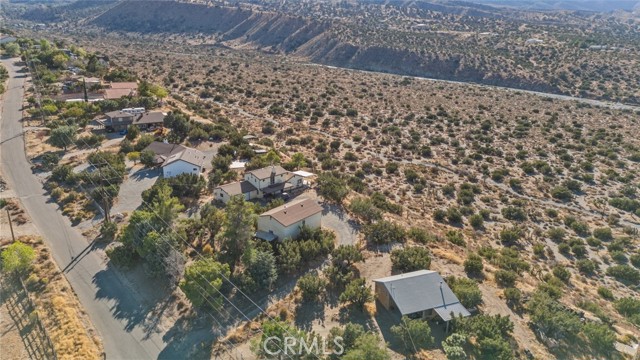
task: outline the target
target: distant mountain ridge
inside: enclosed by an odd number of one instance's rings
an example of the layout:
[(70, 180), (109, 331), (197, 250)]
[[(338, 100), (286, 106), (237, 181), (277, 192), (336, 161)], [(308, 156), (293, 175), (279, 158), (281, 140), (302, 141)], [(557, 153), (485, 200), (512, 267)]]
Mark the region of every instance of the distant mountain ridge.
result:
[(481, 4), (486, 4), (494, 6), (505, 6), (522, 9), (541, 10), (567, 10), (582, 11), (605, 12), (610, 12), (618, 10), (631, 11), (636, 10), (640, 8), (640, 1), (636, 0), (533, 0), (529, 1), (513, 0), (467, 0), (465, 1)]
[(558, 91), (553, 86), (523, 76), (503, 75), (484, 71), (478, 63), (465, 59), (463, 55), (443, 57), (432, 54), (422, 54), (405, 49), (380, 46), (370, 46), (342, 41), (337, 39), (331, 22), (272, 12), (255, 11), (233, 7), (223, 7), (179, 2), (142, 0), (123, 2), (92, 20), (90, 24), (114, 31), (125, 31), (143, 33), (216, 33), (230, 46), (250, 47), (269, 52), (281, 52), (304, 58), (314, 63), (365, 70), (386, 72), (412, 76), (430, 77), (453, 80), (467, 81), (541, 91)]

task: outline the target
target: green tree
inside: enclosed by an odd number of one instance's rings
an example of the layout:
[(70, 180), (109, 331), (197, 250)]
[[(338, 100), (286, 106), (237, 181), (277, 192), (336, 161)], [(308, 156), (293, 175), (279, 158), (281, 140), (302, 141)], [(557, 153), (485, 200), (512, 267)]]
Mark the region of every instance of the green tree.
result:
[(15, 57), (19, 55), (20, 53), (20, 48), (18, 44), (14, 42), (7, 44), (4, 46), (5, 54), (9, 57)]
[(366, 334), (363, 326), (359, 324), (355, 324), (350, 322), (345, 325), (343, 329), (336, 327), (331, 329), (330, 333), (333, 338), (338, 337), (342, 337), (343, 342), (342, 343), (344, 352), (348, 352), (350, 349), (354, 348), (358, 339), (362, 336)]
[(616, 333), (606, 325), (593, 322), (587, 322), (582, 326), (582, 331), (589, 342), (592, 349), (596, 352), (602, 354), (610, 354), (615, 349), (614, 347), (616, 340)]
[(640, 271), (637, 270), (630, 266), (625, 264), (626, 265), (618, 265), (612, 266), (607, 269), (606, 274), (615, 278), (619, 281), (637, 285), (640, 281)]
[(246, 271), (253, 280), (256, 286), (262, 289), (270, 289), (277, 279), (277, 269), (275, 256), (271, 252), (265, 251), (257, 250), (252, 252), (251, 257), (246, 266)]
[(370, 198), (364, 197), (358, 197), (353, 199), (349, 205), (349, 210), (355, 214), (359, 218), (363, 220), (368, 223), (380, 220), (382, 217), (382, 212), (378, 209)]
[[(306, 343), (310, 344), (309, 337), (305, 332), (294, 327), (283, 321), (277, 320), (268, 320), (263, 322), (261, 327), (262, 333), (261, 337), (252, 342), (251, 347), (252, 351), (257, 355), (259, 359), (275, 359), (290, 358), (299, 359), (301, 357), (291, 354), (292, 350), (297, 351), (303, 345), (299, 342), (304, 339)], [(291, 346), (288, 355), (284, 355), (285, 349), (285, 342)], [(295, 339), (294, 343), (288, 342)], [(318, 354), (314, 354), (317, 359)]]
[(367, 333), (360, 336), (355, 342), (354, 346), (349, 350), (346, 353), (342, 358), (344, 360), (390, 360), (391, 356), (386, 348), (380, 346), (380, 341), (377, 335), (371, 333)]
[(383, 220), (367, 226), (364, 229), (364, 231), (366, 238), (375, 244), (387, 244), (397, 242), (401, 243), (405, 241), (406, 236), (406, 232), (402, 226), (389, 221)]
[(409, 272), (429, 269), (431, 262), (429, 251), (426, 247), (410, 247), (399, 249), (394, 249), (391, 254), (391, 259), (393, 266), (393, 268), (401, 272)]
[(481, 257), (478, 254), (474, 253), (469, 253), (463, 265), (466, 273), (473, 275), (481, 275), (484, 267)]
[(514, 326), (508, 316), (504, 316), (497, 315), (493, 316), (485, 315), (477, 315), (477, 316), (462, 318), (463, 317), (453, 319), (453, 327), (456, 333), (475, 338), (472, 349), (475, 354), (474, 358), (483, 359), (509, 360), (514, 358), (512, 350), (509, 343)]
[(319, 275), (314, 273), (310, 273), (303, 276), (298, 280), (297, 285), (301, 292), (302, 296), (305, 301), (315, 301), (319, 299), (322, 294), (325, 290), (327, 283), (324, 279), (318, 276)]
[(373, 295), (370, 288), (366, 285), (366, 280), (362, 278), (358, 278), (351, 281), (346, 287), (344, 291), (339, 298), (340, 302), (344, 302), (349, 303), (356, 305), (361, 309), (363, 309), (365, 304), (373, 300)]
[(211, 258), (205, 258), (196, 261), (189, 265), (185, 271), (184, 278), (179, 285), (181, 289), (192, 303), (195, 307), (206, 306), (210, 301), (214, 307), (218, 307), (221, 303), (220, 290), (223, 284), (223, 279), (230, 277), (230, 270), (228, 265), (220, 263)]
[(35, 252), (32, 247), (21, 242), (17, 241), (6, 247), (2, 252), (0, 256), (2, 260), (2, 268), (5, 273), (17, 272), (18, 273), (25, 273), (31, 266), (35, 258)]
[(410, 353), (416, 353), (421, 350), (426, 349), (434, 344), (434, 339), (431, 335), (431, 329), (428, 322), (421, 319), (411, 319), (403, 315), (400, 324), (391, 327), (391, 331), (393, 335), (404, 343), (406, 351)]
[(465, 347), (467, 343), (467, 338), (464, 334), (458, 333), (453, 333), (443, 341), (442, 346), (448, 360), (465, 360), (469, 358), (465, 351)]
[(640, 326), (640, 299), (635, 298), (631, 297), (624, 297), (626, 298), (621, 298), (615, 301), (614, 308), (621, 314), (629, 319), (629, 321), (639, 326)]
[(224, 230), (221, 234), (222, 247), (226, 252), (232, 266), (234, 266), (244, 253), (249, 249), (254, 232), (254, 216), (251, 204), (245, 202), (242, 197), (233, 197), (228, 203), (226, 207), (226, 216)]
[(569, 338), (577, 336), (581, 327), (581, 322), (578, 315), (570, 311), (563, 305), (544, 291), (537, 290), (532, 297), (527, 303), (527, 308), (530, 314), (531, 320), (534, 323), (548, 336), (556, 338)]
[(141, 156), (140, 152), (138, 152), (134, 151), (127, 154), (127, 158), (131, 161), (135, 162), (133, 163), (135, 164), (140, 160)]
[(293, 168), (294, 169), (298, 169), (303, 167), (307, 167), (308, 161), (304, 155), (303, 153), (298, 152), (294, 154), (293, 154), (290, 162), (289, 163)]
[(132, 141), (136, 139), (140, 133), (140, 129), (136, 125), (132, 125), (127, 128), (126, 140), (127, 139), (131, 141)]
[(332, 259), (334, 264), (338, 264), (341, 266), (350, 267), (356, 262), (363, 261), (363, 256), (361, 252), (353, 245), (341, 245), (332, 251)]
[(149, 150), (145, 150), (140, 153), (140, 159), (141, 163), (147, 167), (151, 167), (151, 166), (155, 165), (155, 154), (153, 151)]
[(178, 198), (172, 196), (172, 191), (170, 187), (162, 187), (157, 194), (150, 206), (150, 207), (153, 212), (161, 221), (166, 227), (170, 227), (180, 212), (184, 210), (184, 206), (180, 202)]
[(49, 139), (49, 143), (54, 146), (62, 149), (66, 151), (68, 146), (72, 145), (76, 140), (76, 136), (77, 129), (73, 126), (59, 126), (51, 131), (51, 134)]
[(328, 172), (324, 172), (319, 175), (317, 181), (318, 188), (317, 189), (318, 194), (328, 200), (340, 204), (342, 202), (349, 192), (346, 182), (338, 175)]
[(472, 308), (477, 306), (482, 303), (482, 294), (480, 290), (477, 282), (471, 279), (463, 278), (458, 278), (451, 276), (446, 279), (447, 283), (456, 296), (460, 300), (461, 304), (467, 308)]

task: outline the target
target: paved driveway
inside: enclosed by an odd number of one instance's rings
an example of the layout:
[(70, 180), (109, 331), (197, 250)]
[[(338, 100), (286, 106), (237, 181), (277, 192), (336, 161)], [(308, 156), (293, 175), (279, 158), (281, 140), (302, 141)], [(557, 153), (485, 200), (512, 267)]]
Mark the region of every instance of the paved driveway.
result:
[(337, 245), (355, 245), (357, 241), (359, 229), (359, 225), (352, 219), (338, 206), (327, 203), (322, 204), (323, 209), (322, 226), (335, 232), (337, 237)]
[(144, 169), (139, 165), (132, 168), (127, 178), (121, 185), (117, 200), (111, 211), (111, 215), (125, 212), (129, 214), (138, 208), (142, 203), (142, 199), (141, 195), (143, 191), (149, 189), (156, 181), (160, 174), (160, 169)]

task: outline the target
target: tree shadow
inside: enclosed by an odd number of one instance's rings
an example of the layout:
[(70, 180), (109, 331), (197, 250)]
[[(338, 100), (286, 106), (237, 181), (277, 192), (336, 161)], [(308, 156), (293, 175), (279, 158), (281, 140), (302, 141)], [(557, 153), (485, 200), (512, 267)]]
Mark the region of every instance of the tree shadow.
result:
[(163, 337), (163, 341), (167, 344), (158, 356), (158, 359), (211, 359), (213, 346), (218, 339), (224, 337), (226, 332), (230, 328), (227, 326), (223, 329), (216, 328), (207, 320), (211, 320), (209, 317), (202, 314), (193, 316), (186, 316), (180, 317), (166, 333)]
[(295, 325), (299, 328), (306, 331), (311, 331), (314, 320), (319, 320), (324, 324), (325, 312), (325, 307), (323, 302), (311, 301), (299, 303), (296, 308), (295, 317)]
[[(95, 299), (102, 300), (112, 301), (111, 311), (114, 318), (125, 321), (125, 331), (131, 331), (139, 325), (148, 330), (147, 316), (157, 304), (163, 302), (171, 294), (167, 293), (168, 287), (159, 281), (148, 277), (144, 279), (135, 279), (130, 281), (127, 277), (133, 271), (142, 271), (141, 265), (129, 270), (126, 275), (122, 273), (109, 262), (106, 269), (100, 271), (94, 275), (93, 282), (97, 288)], [(133, 285), (127, 286), (128, 283), (135, 284), (138, 289), (134, 289)], [(122, 286), (113, 286), (113, 284), (119, 284)], [(137, 296), (133, 292), (141, 294)], [(143, 301), (139, 301), (142, 297)]]
[(345, 306), (340, 309), (338, 313), (339, 320), (341, 324), (351, 323), (358, 324), (362, 325), (365, 330), (369, 331), (378, 332), (378, 326), (374, 320), (365, 309), (361, 309), (356, 306), (352, 305), (350, 306)]

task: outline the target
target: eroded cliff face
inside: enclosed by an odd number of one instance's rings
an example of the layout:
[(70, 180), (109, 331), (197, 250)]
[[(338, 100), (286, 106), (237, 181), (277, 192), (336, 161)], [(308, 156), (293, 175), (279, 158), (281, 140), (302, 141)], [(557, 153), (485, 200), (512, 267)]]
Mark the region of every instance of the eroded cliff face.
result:
[(92, 20), (92, 24), (109, 30), (145, 33), (177, 33), (194, 34), (198, 33), (217, 34), (228, 46), (280, 52), (303, 58), (315, 63), (357, 69), (461, 81), (467, 81), (541, 91), (558, 91), (551, 86), (535, 80), (527, 74), (494, 71), (501, 66), (487, 66), (504, 60), (461, 54), (451, 54), (441, 49), (425, 49), (418, 52), (404, 49), (356, 44), (339, 40), (335, 33), (336, 29), (331, 22), (275, 13), (254, 11), (230, 7), (220, 7), (165, 1), (125, 1)]

